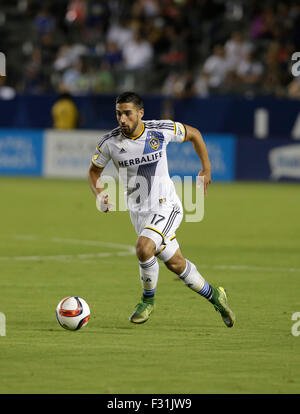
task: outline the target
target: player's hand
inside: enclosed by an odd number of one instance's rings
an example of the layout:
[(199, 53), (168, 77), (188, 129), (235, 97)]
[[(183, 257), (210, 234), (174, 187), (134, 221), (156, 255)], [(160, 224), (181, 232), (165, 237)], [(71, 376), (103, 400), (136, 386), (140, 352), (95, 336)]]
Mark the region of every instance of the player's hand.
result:
[(99, 193), (97, 196), (96, 201), (96, 205), (98, 210), (106, 213), (110, 211), (113, 205), (112, 203), (109, 203), (108, 196), (108, 194)]
[(208, 194), (207, 193), (207, 190), (208, 184), (211, 184), (211, 171), (209, 170), (201, 170), (198, 175), (198, 177), (203, 177), (204, 181), (204, 195)]

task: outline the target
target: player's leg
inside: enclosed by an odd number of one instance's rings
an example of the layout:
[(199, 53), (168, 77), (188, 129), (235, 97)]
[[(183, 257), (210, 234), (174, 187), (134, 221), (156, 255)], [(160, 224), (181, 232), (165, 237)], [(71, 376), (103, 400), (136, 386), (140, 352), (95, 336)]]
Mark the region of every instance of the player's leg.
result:
[(165, 243), (164, 229), (170, 227), (178, 214), (179, 208), (172, 205), (166, 206), (168, 207), (162, 206), (157, 212), (150, 212), (145, 219), (143, 228), (138, 238), (136, 245), (136, 252), (139, 262), (141, 279), (143, 286), (143, 297), (149, 298), (152, 297), (154, 301), (155, 291), (158, 279), (159, 267), (156, 257), (156, 252), (160, 250)]
[[(203, 296), (209, 300), (210, 300), (212, 296), (213, 288), (203, 277), (198, 271), (196, 266), (191, 262), (189, 260), (185, 259), (179, 247), (177, 249), (171, 258), (164, 262), (167, 268), (173, 272), (184, 282), (187, 287)], [(165, 257), (168, 252), (167, 247), (165, 253), (160, 254), (160, 257)]]
[(173, 246), (169, 245), (157, 256), (163, 260), (168, 269), (175, 273), (185, 284), (188, 287), (210, 301), (214, 306), (217, 311), (219, 311), (226, 326), (232, 327), (235, 321), (235, 316), (233, 311), (229, 307), (227, 301), (227, 296), (225, 290), (221, 287), (217, 288), (209, 284), (199, 272), (194, 264), (188, 260), (184, 258), (177, 242), (173, 242)]
[(154, 212), (150, 212), (142, 218), (142, 216), (137, 214), (131, 214), (131, 218), (136, 230), (139, 235), (136, 246), (136, 252), (139, 262), (140, 276), (143, 287), (143, 294), (141, 300), (137, 305), (135, 310), (130, 317), (130, 321), (136, 323), (142, 323), (147, 321), (154, 308), (154, 300), (159, 271), (159, 266), (155, 255), (165, 247), (165, 236), (172, 226), (178, 227), (182, 219), (182, 208), (180, 204), (172, 203), (162, 204), (158, 210)]
[(143, 289), (143, 298), (146, 299), (154, 298), (159, 274), (159, 265), (157, 260), (154, 254), (156, 249), (156, 246), (153, 240), (147, 237), (141, 236), (137, 239), (136, 247), (136, 251), (137, 257), (139, 261), (139, 271)]
[(148, 237), (140, 236), (137, 241), (136, 246), (136, 254), (139, 261), (139, 270), (143, 291), (141, 301), (137, 305), (135, 310), (129, 319), (134, 323), (143, 323), (147, 321), (154, 308), (154, 299), (159, 273), (159, 264), (154, 254), (156, 249), (156, 246), (154, 241)]

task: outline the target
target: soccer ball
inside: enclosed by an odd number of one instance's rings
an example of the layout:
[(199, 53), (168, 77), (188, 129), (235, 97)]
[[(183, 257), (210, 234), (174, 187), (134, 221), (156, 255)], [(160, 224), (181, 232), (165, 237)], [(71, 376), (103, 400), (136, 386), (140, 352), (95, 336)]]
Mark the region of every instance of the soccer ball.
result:
[(90, 318), (90, 309), (88, 305), (85, 300), (79, 297), (75, 296), (71, 296), (65, 298), (61, 300), (57, 306), (56, 311), (56, 317), (59, 324), (64, 328), (70, 330), (78, 330), (83, 327), (87, 324)]

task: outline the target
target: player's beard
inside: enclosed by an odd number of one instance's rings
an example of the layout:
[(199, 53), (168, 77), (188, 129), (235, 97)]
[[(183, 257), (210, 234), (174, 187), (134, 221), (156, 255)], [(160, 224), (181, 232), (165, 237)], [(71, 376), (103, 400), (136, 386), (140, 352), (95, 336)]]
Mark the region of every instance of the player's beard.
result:
[(125, 128), (121, 126), (121, 129), (124, 134), (128, 136), (132, 136), (138, 125), (139, 121), (137, 120), (130, 130), (129, 127)]

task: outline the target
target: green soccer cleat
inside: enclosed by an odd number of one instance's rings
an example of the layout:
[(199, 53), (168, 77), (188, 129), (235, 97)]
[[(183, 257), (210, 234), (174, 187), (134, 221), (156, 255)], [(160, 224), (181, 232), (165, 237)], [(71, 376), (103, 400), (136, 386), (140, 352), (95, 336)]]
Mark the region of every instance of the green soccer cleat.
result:
[(150, 314), (153, 312), (154, 306), (154, 298), (143, 298), (142, 296), (141, 302), (138, 303), (135, 310), (129, 319), (132, 323), (140, 324), (146, 322), (149, 318)]
[(227, 300), (227, 295), (225, 289), (222, 287), (214, 288), (213, 286), (213, 292), (212, 297), (210, 300), (214, 306), (215, 310), (219, 312), (220, 312), (221, 315), (223, 320), (227, 327), (231, 327), (234, 325), (236, 317), (235, 316), (234, 312), (229, 308)]

